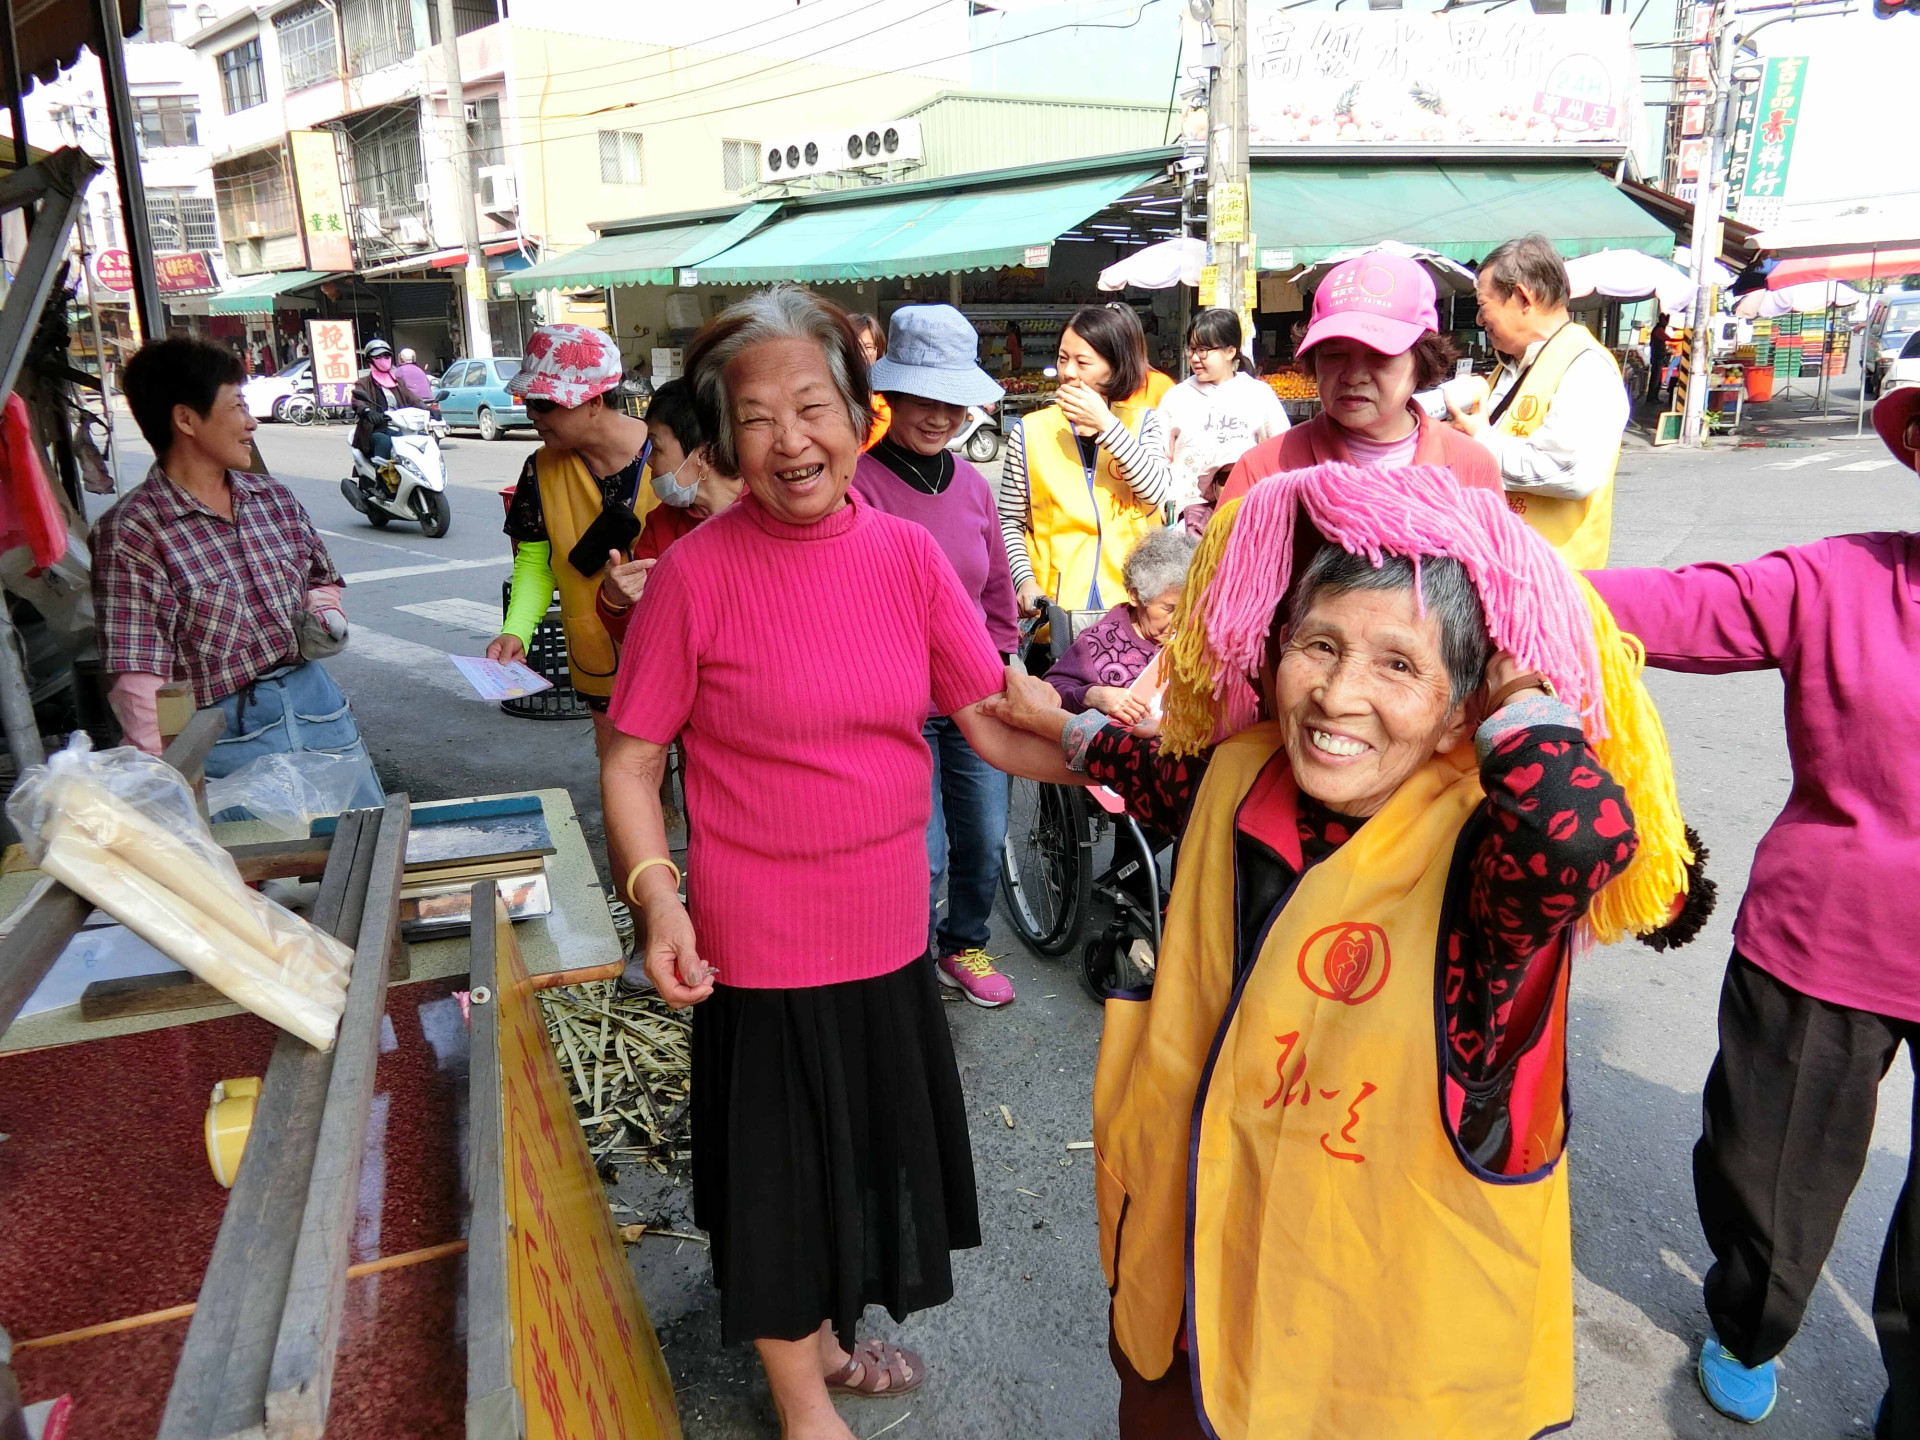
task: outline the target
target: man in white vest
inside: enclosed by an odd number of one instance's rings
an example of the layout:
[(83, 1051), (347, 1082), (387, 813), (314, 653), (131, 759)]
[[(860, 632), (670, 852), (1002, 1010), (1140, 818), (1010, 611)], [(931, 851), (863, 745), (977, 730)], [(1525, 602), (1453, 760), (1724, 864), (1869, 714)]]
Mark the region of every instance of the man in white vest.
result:
[(1511, 507), (1546, 537), (1576, 569), (1605, 568), (1610, 546), (1614, 476), (1630, 406), (1619, 366), (1610, 352), (1568, 313), (1569, 281), (1560, 256), (1546, 237), (1536, 234), (1503, 243), (1485, 259), (1478, 276), (1479, 319), (1503, 362), (1485, 399), (1449, 394), (1448, 405), (1453, 424), (1495, 454)]

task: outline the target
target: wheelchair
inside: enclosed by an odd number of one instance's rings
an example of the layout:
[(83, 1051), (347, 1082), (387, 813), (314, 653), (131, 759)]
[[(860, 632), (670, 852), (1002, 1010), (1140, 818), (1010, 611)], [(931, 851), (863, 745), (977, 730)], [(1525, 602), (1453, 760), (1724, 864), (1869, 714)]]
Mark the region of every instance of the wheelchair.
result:
[[(1078, 947), (1082, 982), (1097, 999), (1114, 990), (1137, 992), (1151, 986), (1160, 946), (1166, 894), (1159, 855), (1171, 843), (1151, 836), (1108, 792), (1081, 786), (1059, 786), (1016, 777), (1010, 780), (1009, 821), (1001, 869), (1001, 891), (1017, 933), (1040, 956), (1059, 957)], [(1041, 617), (1023, 627), (1023, 664), (1038, 676), (1064, 653), (1077, 631), (1099, 617), (1099, 612), (1071, 613), (1047, 600)], [(1111, 913), (1107, 923), (1088, 936), (1099, 900)], [(1109, 840), (1112, 854), (1103, 868), (1098, 857)], [(1043, 626), (1049, 638), (1034, 638)]]

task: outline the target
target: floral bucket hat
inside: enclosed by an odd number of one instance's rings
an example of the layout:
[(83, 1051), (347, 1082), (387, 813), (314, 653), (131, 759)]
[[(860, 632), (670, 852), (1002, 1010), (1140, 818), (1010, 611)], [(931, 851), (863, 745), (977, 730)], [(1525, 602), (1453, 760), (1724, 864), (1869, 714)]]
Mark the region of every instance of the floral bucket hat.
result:
[(524, 398), (549, 400), (565, 408), (575, 408), (591, 398), (609, 392), (622, 383), (625, 365), (617, 344), (602, 331), (576, 324), (555, 324), (538, 327), (526, 341), (520, 370), (507, 384), (508, 393)]

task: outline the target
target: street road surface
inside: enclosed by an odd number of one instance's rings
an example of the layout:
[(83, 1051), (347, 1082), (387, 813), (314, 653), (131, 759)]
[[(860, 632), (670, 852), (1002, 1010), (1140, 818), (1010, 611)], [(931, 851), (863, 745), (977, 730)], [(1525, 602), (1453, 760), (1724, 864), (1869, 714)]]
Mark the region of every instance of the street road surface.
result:
[[(1575, 972), (1572, 1018), (1573, 1174), (1580, 1440), (1753, 1436), (1795, 1440), (1866, 1435), (1884, 1381), (1868, 1315), (1881, 1234), (1905, 1174), (1912, 1078), (1904, 1057), (1887, 1081), (1875, 1148), (1801, 1335), (1784, 1357), (1779, 1410), (1756, 1431), (1711, 1414), (1691, 1375), (1704, 1324), (1697, 1279), (1710, 1263), (1693, 1211), (1690, 1164), (1731, 923), (1755, 845), (1789, 789), (1777, 676), (1762, 673), (1719, 678), (1652, 675), (1673, 745), (1686, 812), (1711, 847), (1723, 898), (1717, 920), (1694, 946), (1662, 956), (1632, 943), (1590, 956)], [(998, 1013), (956, 1003), (948, 1009), (971, 1111), (985, 1245), (956, 1258), (958, 1295), (951, 1305), (898, 1326), (871, 1311), (869, 1333), (898, 1338), (924, 1352), (933, 1372), (923, 1391), (898, 1399), (841, 1402), (858, 1437), (1111, 1437), (1116, 1389), (1105, 1354), (1105, 1299), (1097, 1258), (1090, 1154), (1065, 1147), (1089, 1136), (1089, 1094), (1101, 1017), (1066, 963), (1033, 958), (1001, 922), (995, 943), (1020, 999)], [(495, 630), (509, 565), (497, 489), (512, 482), (534, 441), (457, 438), (447, 452), (455, 522), (447, 538), (430, 542), (404, 523), (376, 533), (339, 495), (347, 430), (263, 426), (258, 441), (268, 462), (306, 504), (347, 578), (353, 642), (330, 666), (349, 695), (385, 781), (422, 799), (564, 783), (598, 844), (600, 807), (589, 725), (513, 720), (471, 696), (442, 652), (478, 653)], [(1616, 565), (1749, 558), (1772, 547), (1848, 530), (1920, 528), (1920, 485), (1871, 438), (1854, 441), (1851, 424), (1781, 429), (1789, 448), (1688, 452), (1630, 447), (1621, 463), (1614, 554)], [(749, 1350), (721, 1350), (703, 1250), (671, 1239), (643, 1241), (632, 1253), (665, 1342), (690, 1440), (777, 1436), (763, 1379)], [(644, 1216), (685, 1213), (685, 1185), (626, 1177), (618, 1194)], [(148, 463), (123, 416), (129, 486)]]

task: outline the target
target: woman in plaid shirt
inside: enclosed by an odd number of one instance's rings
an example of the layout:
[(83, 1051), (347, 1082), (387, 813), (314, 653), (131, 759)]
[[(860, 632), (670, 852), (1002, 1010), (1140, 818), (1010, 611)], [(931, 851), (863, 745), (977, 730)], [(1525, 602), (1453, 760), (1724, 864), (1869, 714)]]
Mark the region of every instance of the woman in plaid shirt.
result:
[(219, 706), (226, 712), (227, 730), (206, 763), (208, 777), (223, 777), (263, 754), (307, 751), (354, 757), (365, 769), (351, 804), (379, 805), (383, 794), (350, 707), (316, 657), (338, 653), (348, 629), (340, 604), (342, 580), (304, 509), (285, 485), (250, 470), (254, 421), (241, 398), (242, 363), (228, 350), (195, 340), (169, 339), (144, 346), (127, 365), (122, 382), (136, 421), (157, 458), (146, 479), (101, 516), (91, 535), (93, 588), (103, 668), (113, 677), (110, 699), (129, 743), (155, 754), (160, 750), (155, 694), (169, 680), (190, 681), (197, 707)]

